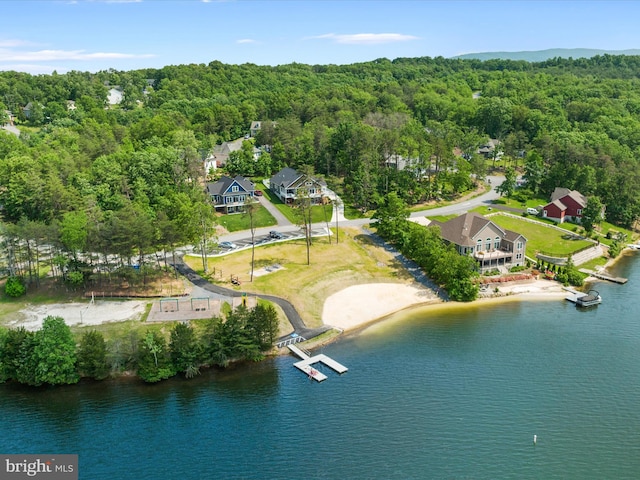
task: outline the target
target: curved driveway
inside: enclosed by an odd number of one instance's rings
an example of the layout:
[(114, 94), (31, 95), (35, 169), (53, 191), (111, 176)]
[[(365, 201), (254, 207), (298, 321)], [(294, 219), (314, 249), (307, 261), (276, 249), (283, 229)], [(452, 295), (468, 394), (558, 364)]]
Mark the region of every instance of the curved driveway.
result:
[[(280, 306), (294, 329), (294, 333), (306, 339), (312, 338), (333, 328), (329, 326), (318, 327), (314, 329), (308, 328), (295, 308), (290, 302), (282, 298), (270, 295), (265, 295), (257, 294), (259, 298), (272, 302)], [(244, 292), (240, 292), (235, 290), (222, 287), (212, 284), (198, 274), (192, 269), (184, 263), (182, 256), (178, 256), (174, 268), (195, 285), (203, 289), (216, 294), (228, 297), (241, 297)], [(291, 335), (287, 335), (278, 339), (281, 341), (291, 337)]]

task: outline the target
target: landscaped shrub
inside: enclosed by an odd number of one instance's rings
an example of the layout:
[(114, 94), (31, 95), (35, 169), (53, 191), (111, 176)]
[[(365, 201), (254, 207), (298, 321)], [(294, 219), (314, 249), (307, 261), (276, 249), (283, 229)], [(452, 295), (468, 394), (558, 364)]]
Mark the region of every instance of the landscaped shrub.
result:
[(5, 294), (10, 297), (16, 298), (21, 296), (26, 293), (26, 288), (21, 278), (17, 276), (12, 276), (7, 279), (5, 286)]
[(567, 280), (570, 285), (575, 286), (582, 286), (584, 283), (584, 279), (580, 272), (572, 269), (567, 272)]
[(509, 269), (510, 272), (513, 273), (525, 270), (528, 267), (522, 266), (515, 266)]
[(497, 269), (494, 269), (487, 271), (482, 274), (485, 276), (495, 276), (500, 274), (500, 271)]

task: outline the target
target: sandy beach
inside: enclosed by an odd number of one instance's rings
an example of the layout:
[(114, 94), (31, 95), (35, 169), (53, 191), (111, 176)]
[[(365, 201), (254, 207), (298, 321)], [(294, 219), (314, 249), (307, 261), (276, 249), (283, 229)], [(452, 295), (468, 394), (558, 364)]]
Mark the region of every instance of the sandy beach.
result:
[[(397, 283), (376, 283), (351, 286), (336, 293), (327, 298), (324, 305), (322, 315), (323, 323), (346, 331), (356, 329), (396, 312), (422, 304), (434, 304), (442, 303), (434, 291), (420, 286)], [(518, 298), (525, 299), (537, 298), (541, 299), (558, 300), (564, 299), (567, 293), (558, 282), (546, 280), (536, 280), (525, 283), (502, 284), (498, 285), (498, 292), (491, 291), (478, 298), (476, 302), (513, 300)]]

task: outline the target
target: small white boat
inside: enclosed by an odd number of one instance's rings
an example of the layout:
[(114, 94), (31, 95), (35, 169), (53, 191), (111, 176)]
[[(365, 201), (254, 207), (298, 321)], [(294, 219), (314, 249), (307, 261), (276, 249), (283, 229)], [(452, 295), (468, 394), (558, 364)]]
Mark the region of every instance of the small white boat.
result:
[(628, 244), (628, 248), (635, 250), (640, 250), (640, 244), (636, 244), (638, 243), (634, 244)]
[(601, 303), (602, 299), (599, 293), (595, 290), (589, 290), (588, 294), (576, 298), (575, 302), (577, 306), (582, 307), (588, 307), (597, 305)]

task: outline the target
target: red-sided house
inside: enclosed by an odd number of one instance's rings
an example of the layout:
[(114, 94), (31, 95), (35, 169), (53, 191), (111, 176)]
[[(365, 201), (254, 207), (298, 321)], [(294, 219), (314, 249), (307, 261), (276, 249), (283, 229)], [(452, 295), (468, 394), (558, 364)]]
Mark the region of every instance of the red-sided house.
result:
[(579, 222), (582, 216), (582, 213), (587, 203), (586, 197), (576, 190), (571, 190), (557, 186), (551, 196), (551, 201), (543, 207), (542, 214), (543, 218), (548, 218), (559, 223), (567, 221)]

